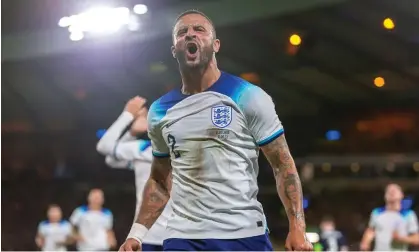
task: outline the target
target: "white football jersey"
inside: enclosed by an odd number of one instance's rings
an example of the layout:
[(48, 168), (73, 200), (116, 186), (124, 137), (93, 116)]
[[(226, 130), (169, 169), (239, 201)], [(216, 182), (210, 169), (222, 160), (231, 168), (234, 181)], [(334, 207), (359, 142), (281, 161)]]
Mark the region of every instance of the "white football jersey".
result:
[(113, 225), (113, 216), (110, 210), (106, 209), (102, 209), (101, 211), (94, 211), (90, 210), (87, 206), (82, 206), (75, 209), (70, 217), (70, 221), (73, 226), (77, 227), (79, 233), (84, 240), (77, 243), (77, 249), (82, 251), (105, 250), (109, 250), (110, 246), (108, 240), (107, 232), (112, 229)]
[(257, 184), (259, 147), (267, 144), (283, 134), (283, 128), (275, 110), (272, 98), (260, 88), (238, 77), (222, 72), (220, 78), (206, 91), (192, 95), (183, 95), (180, 89), (176, 89), (163, 96), (152, 104), (148, 116), (148, 129), (155, 158), (170, 157), (173, 170), (173, 182), (171, 196), (173, 210), (168, 222), (168, 238), (203, 239), (213, 238), (220, 239), (234, 239), (261, 235), (266, 232), (266, 222), (262, 206), (257, 200), (258, 188)]
[(374, 229), (375, 233), (375, 244), (374, 251), (408, 251), (408, 246), (404, 244), (393, 243), (393, 234), (396, 230), (401, 236), (405, 236), (418, 233), (419, 231), (418, 220), (416, 215), (414, 211), (409, 209), (398, 211), (400, 212), (386, 210), (385, 207), (375, 208), (372, 212), (369, 223), (369, 227)]
[[(152, 158), (152, 150), (150, 141), (144, 140), (139, 140), (125, 136), (118, 140), (118, 138), (122, 131), (132, 122), (133, 118), (131, 114), (127, 112), (124, 112), (111, 127), (107, 131), (98, 144), (98, 150), (102, 150), (101, 153), (107, 155), (106, 159), (106, 163), (113, 168), (118, 168), (133, 169), (135, 173), (136, 196), (137, 200), (135, 215), (136, 217), (143, 199), (143, 193), (145, 185), (150, 175)], [(165, 235), (168, 217), (171, 210), (169, 201), (165, 209), (161, 215), (150, 229), (143, 241), (145, 244), (162, 245), (166, 235)], [(103, 150), (109, 150), (107, 152)]]
[(67, 221), (63, 220), (59, 222), (53, 223), (48, 221), (44, 221), (39, 224), (38, 228), (38, 232), (44, 239), (44, 245), (42, 248), (43, 251), (67, 251), (66, 246), (58, 245), (60, 243), (64, 243), (72, 234), (72, 225)]

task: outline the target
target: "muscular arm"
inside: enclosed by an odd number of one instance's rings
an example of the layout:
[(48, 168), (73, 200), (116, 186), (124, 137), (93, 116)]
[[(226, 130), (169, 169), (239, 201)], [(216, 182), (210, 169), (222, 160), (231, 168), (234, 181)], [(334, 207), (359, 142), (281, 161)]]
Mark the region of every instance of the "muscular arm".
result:
[(170, 162), (170, 158), (153, 158), (150, 176), (145, 186), (143, 194), (143, 201), (140, 207), (140, 210), (136, 220), (137, 223), (141, 224), (150, 229), (151, 227), (163, 211), (170, 197), (171, 184), (172, 180), (171, 174), (172, 168)]
[(262, 150), (272, 167), (276, 182), (277, 192), (286, 210), (290, 225), (290, 227), (296, 227), (305, 229), (305, 223), (303, 207), (303, 197), (301, 183), (294, 161), (291, 155), (284, 135), (282, 135), (270, 143), (261, 147)]

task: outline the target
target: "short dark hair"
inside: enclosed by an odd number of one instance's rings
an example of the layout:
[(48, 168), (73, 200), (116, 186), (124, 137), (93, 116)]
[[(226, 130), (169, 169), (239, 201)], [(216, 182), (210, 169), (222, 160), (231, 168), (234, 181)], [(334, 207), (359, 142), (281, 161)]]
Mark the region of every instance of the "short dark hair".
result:
[(216, 33), (214, 24), (210, 18), (207, 15), (200, 11), (195, 9), (191, 9), (183, 12), (179, 15), (178, 16), (175, 20), (175, 22), (174, 27), (178, 21), (183, 17), (190, 14), (195, 14), (200, 15), (206, 19), (208, 20), (212, 27), (212, 31), (214, 35), (214, 38), (216, 38)]

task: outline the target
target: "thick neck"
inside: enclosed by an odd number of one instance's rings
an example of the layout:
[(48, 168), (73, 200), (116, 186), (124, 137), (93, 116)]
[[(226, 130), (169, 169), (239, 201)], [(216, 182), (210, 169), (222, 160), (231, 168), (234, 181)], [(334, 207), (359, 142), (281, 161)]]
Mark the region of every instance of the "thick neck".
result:
[(214, 84), (219, 78), (221, 74), (220, 70), (218, 69), (217, 64), (214, 57), (206, 68), (188, 69), (180, 69), (182, 80), (182, 93), (188, 95), (199, 93), (204, 91)]
[(400, 211), (401, 209), (401, 202), (397, 201), (395, 202), (390, 202), (386, 203), (386, 210), (393, 211)]

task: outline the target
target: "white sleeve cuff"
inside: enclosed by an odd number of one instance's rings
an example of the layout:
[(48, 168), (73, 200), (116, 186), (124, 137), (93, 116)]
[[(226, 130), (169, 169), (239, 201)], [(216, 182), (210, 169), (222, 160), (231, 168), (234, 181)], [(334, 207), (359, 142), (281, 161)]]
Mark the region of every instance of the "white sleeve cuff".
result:
[(120, 117), (124, 122), (125, 122), (125, 121), (129, 123), (134, 119), (134, 114), (133, 116), (130, 112), (124, 111), (123, 112)]

